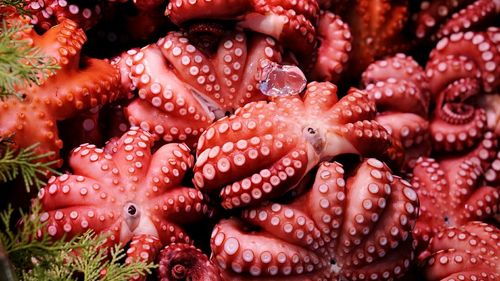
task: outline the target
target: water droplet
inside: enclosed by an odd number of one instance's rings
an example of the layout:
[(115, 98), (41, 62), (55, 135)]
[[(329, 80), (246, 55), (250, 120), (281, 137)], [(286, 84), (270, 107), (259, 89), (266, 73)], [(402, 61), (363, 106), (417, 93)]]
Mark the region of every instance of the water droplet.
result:
[(281, 65), (270, 61), (266, 61), (266, 65), (262, 68), (261, 79), (259, 86), (260, 91), (265, 95), (274, 97), (296, 95), (300, 93), (305, 89), (307, 81), (304, 74), (297, 66), (289, 65)]

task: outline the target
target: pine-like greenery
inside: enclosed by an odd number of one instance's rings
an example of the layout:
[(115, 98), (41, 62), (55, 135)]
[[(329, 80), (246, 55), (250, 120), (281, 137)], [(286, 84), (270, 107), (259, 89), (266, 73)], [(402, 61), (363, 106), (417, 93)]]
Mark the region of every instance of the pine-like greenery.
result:
[(8, 144), (4, 144), (0, 142), (0, 147), (3, 148), (2, 155), (0, 155), (0, 182), (6, 182), (11, 181), (20, 176), (23, 180), (28, 193), (33, 185), (38, 189), (46, 183), (40, 179), (40, 176), (44, 176), (48, 171), (54, 174), (59, 174), (59, 172), (50, 167), (56, 163), (56, 161), (42, 162), (37, 161), (44, 158), (55, 154), (51, 152), (43, 154), (36, 154), (35, 150), (38, 144), (34, 144), (26, 148), (15, 151), (10, 148)]
[(15, 39), (15, 35), (23, 30), (31, 27), (27, 25), (19, 23), (8, 24), (4, 19), (0, 27), (0, 98), (4, 98), (11, 95), (15, 95), (19, 98), (23, 97), (22, 89), (29, 87), (35, 84), (40, 85), (43, 80), (49, 75), (53, 73), (58, 67), (54, 59), (46, 56), (37, 48), (30, 46), (26, 41)]
[(15, 37), (17, 33), (33, 27), (18, 21), (11, 21), (8, 23), (3, 17), (14, 9), (18, 15), (29, 15), (29, 12), (24, 9), (26, 2), (22, 0), (0, 0), (0, 98), (2, 99), (12, 95), (22, 98), (24, 94), (19, 90), (34, 85), (32, 84), (40, 85), (43, 80), (49, 75), (53, 74), (59, 67), (54, 59), (45, 55), (37, 48), (32, 47), (24, 40), (20, 40)]
[(149, 274), (154, 267), (152, 263), (136, 262), (127, 265), (122, 262), (126, 254), (123, 249), (118, 245), (112, 248), (108, 256), (104, 248), (100, 246), (105, 242), (105, 237), (96, 235), (90, 231), (69, 241), (62, 240), (52, 240), (46, 232), (35, 240), (37, 232), (44, 227), (39, 218), (41, 208), (39, 203), (32, 207), (32, 214), (21, 213), (21, 220), (24, 224), (19, 228), (11, 229), (13, 212), (11, 208), (0, 214), (0, 229), (5, 228), (0, 234), (0, 244), (9, 256), (13, 265), (16, 277), (24, 281), (61, 281), (66, 280), (101, 281), (117, 281), (128, 280), (138, 274), (142, 275)]

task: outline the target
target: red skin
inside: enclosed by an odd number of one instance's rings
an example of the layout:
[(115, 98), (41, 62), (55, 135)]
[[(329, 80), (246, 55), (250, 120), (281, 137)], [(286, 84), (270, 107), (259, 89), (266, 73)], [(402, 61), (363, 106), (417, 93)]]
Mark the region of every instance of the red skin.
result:
[(167, 142), (178, 141), (186, 142), (190, 147), (194, 147), (201, 133), (215, 120), (249, 102), (269, 99), (259, 91), (260, 76), (263, 68), (270, 62), (281, 62), (280, 50), (272, 38), (256, 34), (248, 37), (239, 32), (229, 32), (221, 38), (216, 52), (203, 51), (193, 46), (183, 34), (171, 31), (167, 36), (141, 50), (135, 49), (129, 51), (114, 62), (122, 73), (122, 90), (137, 89), (140, 96), (127, 106), (126, 113), (132, 125), (136, 125), (155, 134)]
[(458, 32), (463, 32), (493, 23), (495, 19), (500, 11), (500, 2), (493, 0), (438, 0), (436, 1), (423, 1), (421, 5), (421, 11), (416, 16), (416, 36), (421, 39), (425, 38), (433, 40), (442, 38)]
[[(367, 0), (348, 1), (348, 12), (345, 18), (351, 29), (353, 37), (353, 49), (350, 60), (357, 63), (350, 64), (348, 71), (351, 77), (357, 78), (359, 74), (363, 72), (369, 64), (378, 59), (382, 59), (383, 57), (408, 50), (414, 44), (413, 40), (404, 37), (406, 25), (409, 17), (408, 6), (408, 1), (382, 0), (377, 1)], [(352, 2), (356, 2), (354, 8)]]
[[(390, 169), (378, 160), (371, 158), (363, 161), (352, 173), (347, 174), (341, 164), (324, 162), (320, 165), (314, 183), (305, 193), (286, 204), (270, 203), (244, 210), (241, 215), (241, 219), (233, 218), (221, 221), (215, 228), (212, 234), (211, 244), (213, 261), (220, 267), (227, 280), (294, 280), (362, 280), (363, 276), (378, 280), (391, 280), (404, 274), (408, 268), (413, 257), (414, 244), (411, 237), (411, 231), (414, 226), (418, 210), (418, 198), (408, 182), (391, 175)], [(332, 267), (331, 260), (336, 260)]]
[(432, 98), (436, 106), (431, 118), (430, 128), (434, 150), (438, 152), (444, 151), (448, 152), (463, 151), (471, 148), (482, 138), (487, 126), (487, 116), (484, 109), (473, 104), (471, 100), (485, 94), (496, 93), (500, 86), (500, 50), (496, 47), (495, 36), (490, 36), (496, 30), (490, 30), (486, 32), (475, 32), (457, 33), (443, 39), (438, 42), (435, 49), (431, 53), (426, 67)]
[(238, 21), (238, 26), (272, 36), (294, 52), (302, 63), (311, 63), (315, 44), (315, 25), (319, 15), (319, 8), (317, 2), (312, 0), (294, 1), (268, 0), (229, 0), (197, 1), (196, 4), (191, 4), (189, 0), (183, 0), (181, 1), (171, 1), (168, 5), (165, 13), (171, 20), (174, 24), (181, 25), (188, 21), (218, 19), (234, 19)]
[(191, 245), (180, 243), (173, 243), (163, 248), (157, 258), (159, 266), (157, 275), (159, 281), (191, 280), (192, 281), (223, 281), (218, 268), (198, 249)]
[(186, 172), (193, 165), (193, 158), (184, 144), (166, 144), (152, 154), (153, 136), (137, 128), (133, 128), (119, 139), (112, 139), (102, 150), (92, 145), (84, 144), (74, 150), (69, 159), (69, 165), (74, 174), (66, 174), (49, 180), (47, 186), (41, 189), (38, 197), (42, 207), (41, 222), (47, 222), (43, 230), (57, 240), (64, 236), (68, 239), (92, 229), (97, 233), (109, 235), (105, 247), (110, 247), (119, 243), (124, 245), (131, 241), (131, 245), (127, 252), (127, 262), (138, 260), (153, 261), (157, 253), (163, 245), (175, 242), (190, 243), (190, 239), (180, 226), (197, 221), (207, 216), (209, 212), (207, 205), (203, 201), (203, 195), (195, 189), (181, 186), (181, 182)]
[(318, 39), (320, 42), (320, 46), (317, 51), (318, 55), (315, 64), (313, 68), (312, 79), (316, 81), (329, 81), (335, 84), (339, 80), (347, 65), (352, 47), (352, 36), (348, 25), (342, 21), (340, 17), (330, 12), (324, 12), (322, 11), (320, 15), (317, 31), (318, 35)]
[(31, 12), (31, 23), (36, 26), (44, 30), (47, 30), (53, 26), (59, 24), (65, 19), (70, 19), (77, 23), (82, 29), (87, 30), (94, 26), (98, 22), (102, 15), (103, 4), (100, 0), (86, 2), (88, 1), (79, 1), (75, 3), (75, 1), (67, 0), (27, 0), (25, 3), (27, 11)]
[(431, 144), (429, 136), (429, 123), (427, 119), (429, 104), (429, 87), (428, 80), (423, 69), (410, 57), (398, 53), (396, 56), (383, 60), (377, 61), (369, 66), (362, 76), (362, 81), (366, 86), (366, 90), (370, 99), (375, 101), (378, 113), (376, 120), (382, 124), (402, 146), (404, 155), (402, 161), (402, 170), (410, 169), (414, 166), (416, 159), (422, 156), (428, 156), (431, 151)]
[(45, 34), (40, 36), (32, 29), (23, 30), (20, 36), (30, 42), (31, 46), (39, 48), (42, 53), (54, 58), (60, 68), (46, 79), (42, 79), (41, 84), (20, 89), (25, 95), (25, 99), (21, 100), (16, 97), (12, 96), (0, 102), (0, 107), (2, 111), (0, 115), (0, 138), (11, 137), (14, 143), (12, 147), (16, 149), (25, 148), (35, 143), (41, 144), (35, 150), (36, 154), (54, 153), (50, 156), (46, 157), (40, 161), (46, 162), (55, 160), (58, 162), (53, 166), (58, 166), (63, 162), (59, 157), (59, 151), (64, 145), (59, 138), (56, 122), (70, 118), (78, 113), (86, 111), (94, 107), (105, 104), (117, 98), (119, 83), (119, 73), (105, 60), (80, 57), (81, 48), (86, 39), (84, 32), (72, 20), (64, 20), (62, 23), (48, 30)]
[(500, 272), (498, 267), (500, 260), (498, 256), (500, 249), (499, 245), (500, 241), (500, 230), (494, 226), (478, 222), (469, 222), (463, 226), (457, 227), (451, 227), (440, 232), (432, 239), (430, 244), (426, 251), (421, 257), (426, 280), (431, 281), (460, 280), (476, 280), (495, 281), (500, 279)]
[(413, 170), (412, 184), (419, 195), (421, 211), (414, 234), (418, 241), (424, 244), (437, 233), (447, 227), (464, 225), (471, 221), (486, 221), (497, 215), (500, 209), (500, 198), (497, 186), (488, 186), (483, 183), (485, 175), (484, 171), (490, 167), (497, 156), (498, 144), (492, 133), (487, 133), (484, 139), (477, 148), (465, 155), (445, 157), (437, 161), (431, 158), (420, 158)]
[(197, 150), (197, 160), (194, 170), (195, 174), (193, 181), (196, 187), (207, 192), (220, 192), (223, 208), (234, 208), (253, 204), (278, 196), (295, 187), (307, 172), (319, 163), (321, 159), (327, 159), (347, 152), (359, 155), (382, 156), (391, 145), (391, 139), (384, 128), (373, 120), (376, 113), (373, 102), (369, 100), (366, 93), (353, 88), (342, 99), (338, 100), (336, 86), (327, 82), (320, 83), (314, 82), (309, 84), (303, 98), (295, 96), (285, 96), (274, 98), (272, 102), (254, 102), (239, 108), (233, 116), (222, 118), (209, 127), (199, 139)]

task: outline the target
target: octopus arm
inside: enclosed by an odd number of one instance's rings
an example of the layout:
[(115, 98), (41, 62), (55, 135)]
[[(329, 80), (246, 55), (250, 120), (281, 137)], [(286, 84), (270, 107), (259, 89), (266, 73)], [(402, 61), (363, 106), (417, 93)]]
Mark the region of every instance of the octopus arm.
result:
[(310, 272), (323, 269), (329, 266), (329, 261), (319, 256), (312, 252), (274, 237), (266, 232), (260, 232), (258, 236), (248, 233), (245, 229), (246, 227), (244, 223), (236, 219), (222, 220), (214, 230), (212, 234), (211, 244), (214, 261), (221, 267), (237, 273), (245, 272), (255, 276), (259, 275), (268, 276), (279, 276), (287, 272), (290, 274), (293, 268), (301, 268), (304, 272)]
[(162, 193), (164, 190), (178, 186), (182, 181), (188, 169), (192, 167), (193, 163), (193, 158), (188, 147), (184, 144), (175, 144), (171, 143), (163, 146), (152, 155), (146, 179), (149, 183), (148, 187), (148, 191), (153, 193), (158, 192)]
[(174, 189), (165, 191), (158, 196), (151, 199), (151, 202), (147, 205), (160, 217), (166, 220), (183, 224), (187, 224), (194, 221), (198, 221), (202, 218), (207, 217), (207, 214), (210, 210), (208, 206), (204, 201), (204, 197), (202, 193), (194, 188), (182, 187), (178, 187)]
[(352, 36), (348, 25), (342, 21), (340, 17), (330, 12), (321, 12), (317, 33), (321, 44), (318, 50), (318, 56), (312, 74), (313, 80), (330, 81), (334, 83), (338, 81), (347, 66), (351, 49)]
[(493, 187), (489, 186), (484, 186), (475, 190), (475, 191), (467, 200), (462, 211), (463, 216), (469, 220), (478, 221), (483, 221), (489, 219), (492, 215), (497, 213), (500, 209), (500, 197), (499, 193), (498, 188)]
[(437, 33), (437, 37), (440, 38), (451, 35), (451, 34), (476, 28), (487, 23), (492, 21), (497, 16), (500, 11), (500, 2), (496, 1), (488, 0), (478, 0), (470, 4), (466, 7), (454, 14), (451, 19), (446, 22), (443, 26), (441, 26)]

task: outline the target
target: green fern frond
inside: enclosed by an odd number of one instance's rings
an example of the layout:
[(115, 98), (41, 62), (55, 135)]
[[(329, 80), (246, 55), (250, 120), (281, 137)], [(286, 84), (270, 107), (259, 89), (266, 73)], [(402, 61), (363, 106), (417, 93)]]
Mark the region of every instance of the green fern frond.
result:
[(126, 254), (123, 248), (117, 245), (110, 250), (109, 259), (106, 250), (102, 247), (106, 237), (95, 235), (91, 230), (66, 242), (64, 239), (54, 240), (45, 233), (37, 236), (37, 232), (46, 225), (40, 221), (41, 208), (39, 203), (35, 203), (32, 209), (32, 214), (21, 213), (21, 219), (23, 226), (19, 229), (11, 229), (13, 211), (11, 207), (6, 211), (0, 214), (0, 229), (6, 229), (0, 232), (0, 243), (10, 258), (16, 273), (20, 280), (29, 281), (79, 280), (90, 281), (109, 281), (128, 280), (138, 274), (143, 275), (150, 274), (155, 266), (151, 263), (139, 262), (123, 265), (122, 260)]
[(7, 145), (3, 145), (5, 149), (4, 153), (0, 157), (0, 182), (6, 182), (14, 180), (19, 176), (23, 179), (27, 191), (29, 192), (31, 187), (34, 186), (38, 189), (44, 185), (46, 183), (39, 178), (49, 172), (56, 174), (61, 174), (51, 167), (57, 161), (41, 162), (37, 161), (54, 154), (54, 152), (50, 152), (42, 154), (36, 154), (35, 151), (39, 144), (37, 143), (25, 148), (17, 151), (13, 150)]
[(31, 27), (25, 24), (16, 23), (8, 24), (5, 20), (1, 22), (0, 31), (0, 98), (3, 99), (11, 95), (14, 95), (22, 99), (24, 93), (20, 90), (29, 87), (35, 84), (40, 85), (46, 78), (54, 73), (59, 68), (54, 58), (46, 56), (37, 48), (32, 47), (24, 40), (15, 39), (15, 35), (19, 32)]

